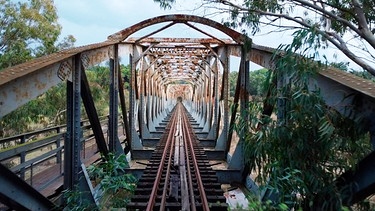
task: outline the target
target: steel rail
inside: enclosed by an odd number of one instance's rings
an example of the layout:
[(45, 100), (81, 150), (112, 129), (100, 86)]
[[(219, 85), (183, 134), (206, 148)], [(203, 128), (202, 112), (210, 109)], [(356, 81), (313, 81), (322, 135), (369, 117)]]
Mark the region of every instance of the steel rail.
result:
[[(187, 140), (186, 136), (184, 136), (184, 140), (185, 144), (184, 144), (186, 159), (185, 159), (187, 171), (188, 177), (189, 192), (190, 204), (190, 209), (193, 211), (197, 210), (196, 209), (196, 206), (195, 201), (193, 184), (192, 177), (190, 162), (189, 156), (190, 158), (190, 156), (188, 148), (189, 146), (187, 142), (189, 142), (192, 140)], [(186, 129), (185, 125), (188, 123), (184, 122), (184, 124), (183, 131), (184, 135), (189, 131), (185, 131)], [(185, 121), (186, 121), (185, 117), (184, 120)]]
[[(175, 130), (177, 127), (176, 121), (178, 124), (178, 120), (179, 112), (175, 113), (175, 117), (170, 131), (169, 132), (168, 138), (170, 138), (166, 141), (169, 142), (169, 154), (168, 158), (167, 171), (165, 176), (165, 180), (164, 184), (162, 197), (160, 205), (160, 211), (164, 211), (165, 209), (167, 190), (169, 183), (172, 160), (172, 156), (175, 154), (173, 153), (174, 149), (175, 139), (173, 134), (175, 133)], [(166, 148), (165, 149), (166, 152), (168, 149)]]
[(188, 123), (189, 121), (187, 116), (185, 112), (183, 116), (184, 118), (184, 138), (185, 136), (187, 140), (186, 141), (188, 145), (189, 143), (189, 147), (192, 161), (195, 172), (198, 188), (200, 194), (201, 202), (202, 207), (204, 211), (208, 211), (210, 210), (206, 194), (204, 188), (200, 173), (200, 172), (194, 150), (193, 139), (190, 132), (192, 131), (192, 129)]
[[(153, 206), (154, 207), (157, 195), (158, 187), (160, 183), (161, 177), (162, 176), (166, 158), (169, 147), (171, 144), (173, 138), (173, 134), (175, 133), (172, 132), (176, 121), (177, 120), (176, 115), (175, 111), (172, 117), (168, 126), (169, 130), (170, 130), (167, 137), (165, 142), (166, 142), (163, 152), (161, 161), (160, 162), (155, 181), (151, 192), (150, 197), (148, 201), (146, 210), (149, 211), (153, 210)], [(163, 194), (163, 198), (164, 196), (166, 194)]]
[[(207, 211), (211, 209), (218, 210), (227, 210), (227, 206), (225, 202), (225, 197), (221, 194), (222, 190), (215, 174), (210, 169), (207, 159), (202, 147), (200, 147), (194, 134), (194, 130), (190, 123), (190, 117), (187, 110), (182, 103), (178, 103), (167, 118), (169, 122), (165, 129), (164, 134), (152, 156), (151, 160), (138, 184), (136, 192), (127, 208), (130, 210), (166, 210)], [(180, 179), (177, 179), (178, 175)]]

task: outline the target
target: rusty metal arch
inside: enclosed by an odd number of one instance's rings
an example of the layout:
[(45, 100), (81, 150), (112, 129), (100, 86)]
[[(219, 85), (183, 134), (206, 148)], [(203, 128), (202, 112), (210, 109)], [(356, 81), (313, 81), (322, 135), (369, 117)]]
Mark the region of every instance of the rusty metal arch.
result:
[(146, 27), (160, 23), (167, 22), (182, 23), (193, 22), (209, 26), (218, 30), (224, 33), (230, 37), (239, 44), (244, 44), (248, 40), (250, 40), (250, 38), (234, 30), (227, 27), (222, 24), (212, 20), (202, 17), (192, 15), (180, 14), (175, 14), (169, 15), (160, 16), (144, 20), (132, 26), (122, 30), (109, 36), (108, 35), (108, 40), (113, 41), (122, 41), (129, 37), (132, 34)]

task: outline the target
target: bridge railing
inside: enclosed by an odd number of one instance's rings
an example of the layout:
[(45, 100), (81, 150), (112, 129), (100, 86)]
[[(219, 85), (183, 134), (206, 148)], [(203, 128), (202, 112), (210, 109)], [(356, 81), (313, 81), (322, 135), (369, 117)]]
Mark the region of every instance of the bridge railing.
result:
[[(6, 138), (0, 140), (0, 162), (39, 191), (43, 190), (48, 186), (62, 178), (63, 172), (64, 143), (66, 131), (66, 124), (32, 132)], [(81, 122), (81, 157), (83, 162), (98, 153), (94, 135), (91, 129), (91, 126), (88, 120), (86, 120)], [(108, 127), (108, 116), (100, 117), (101, 124), (103, 128), (103, 133), (106, 134)]]

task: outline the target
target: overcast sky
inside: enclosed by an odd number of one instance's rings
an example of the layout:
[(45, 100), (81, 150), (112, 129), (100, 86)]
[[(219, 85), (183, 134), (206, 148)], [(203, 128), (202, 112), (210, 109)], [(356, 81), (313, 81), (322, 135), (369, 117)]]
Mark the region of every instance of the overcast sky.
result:
[[(219, 22), (225, 17), (221, 14), (212, 15), (212, 11), (205, 9), (199, 9), (200, 0), (190, 0), (186, 1), (178, 0), (172, 10), (166, 10), (160, 9), (159, 4), (152, 1), (154, 0), (55, 0), (55, 3), (59, 17), (59, 22), (62, 26), (62, 37), (72, 34), (77, 39), (76, 46), (80, 46), (105, 41), (108, 36), (146, 19), (167, 14), (189, 14), (207, 17)], [(261, 32), (255, 36), (251, 37), (254, 43), (275, 48), (280, 44), (289, 44), (292, 39), (289, 32), (267, 34), (267, 30), (263, 28)], [(194, 30), (182, 27), (176, 27), (166, 30), (162, 36), (169, 37), (197, 37), (202, 36)], [(330, 49), (327, 57), (335, 61), (332, 55), (339, 51)], [(221, 38), (226, 38), (216, 32), (210, 32)], [(140, 36), (145, 34), (145, 32), (140, 32)], [(155, 26), (155, 29), (160, 27)], [(136, 33), (133, 37), (138, 35)]]
[[(172, 10), (164, 10), (160, 9), (159, 4), (153, 2), (153, 0), (56, 0), (55, 2), (59, 17), (59, 22), (63, 27), (61, 36), (72, 35), (77, 39), (76, 45), (79, 46), (107, 40), (107, 36), (146, 19), (167, 14), (190, 14), (204, 16), (220, 22), (224, 16), (217, 15), (212, 15), (209, 10), (197, 9), (200, 4), (200, 0), (195, 0), (183, 1), (177, 1)], [(282, 41), (290, 41), (289, 36), (278, 35), (278, 39), (271, 39), (263, 35), (252, 37), (257, 44), (265, 45), (273, 47), (277, 47)], [(181, 34), (181, 29), (171, 29), (168, 33), (174, 34), (175, 33)]]
[(177, 9), (167, 10), (160, 9), (159, 4), (153, 2), (153, 0), (57, 0), (55, 2), (58, 12), (60, 24), (63, 26), (62, 37), (71, 34), (77, 39), (77, 46), (103, 41), (107, 39), (107, 36), (119, 31), (146, 19), (162, 15), (179, 13), (201, 15), (191, 10), (194, 6), (194, 1), (187, 1), (186, 6), (177, 4)]

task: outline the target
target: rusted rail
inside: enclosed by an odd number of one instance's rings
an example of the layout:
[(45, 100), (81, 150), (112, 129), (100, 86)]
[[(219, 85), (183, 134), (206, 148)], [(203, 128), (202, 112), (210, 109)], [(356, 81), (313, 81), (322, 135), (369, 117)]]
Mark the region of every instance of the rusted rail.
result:
[(203, 149), (199, 146), (193, 130), (190, 124), (190, 119), (183, 105), (178, 103), (173, 111), (163, 136), (150, 161), (150, 163), (145, 170), (142, 177), (139, 182), (134, 196), (126, 209), (133, 210), (201, 210), (205, 211), (212, 210), (227, 210), (227, 205), (220, 185), (217, 181), (216, 174), (211, 168)]

